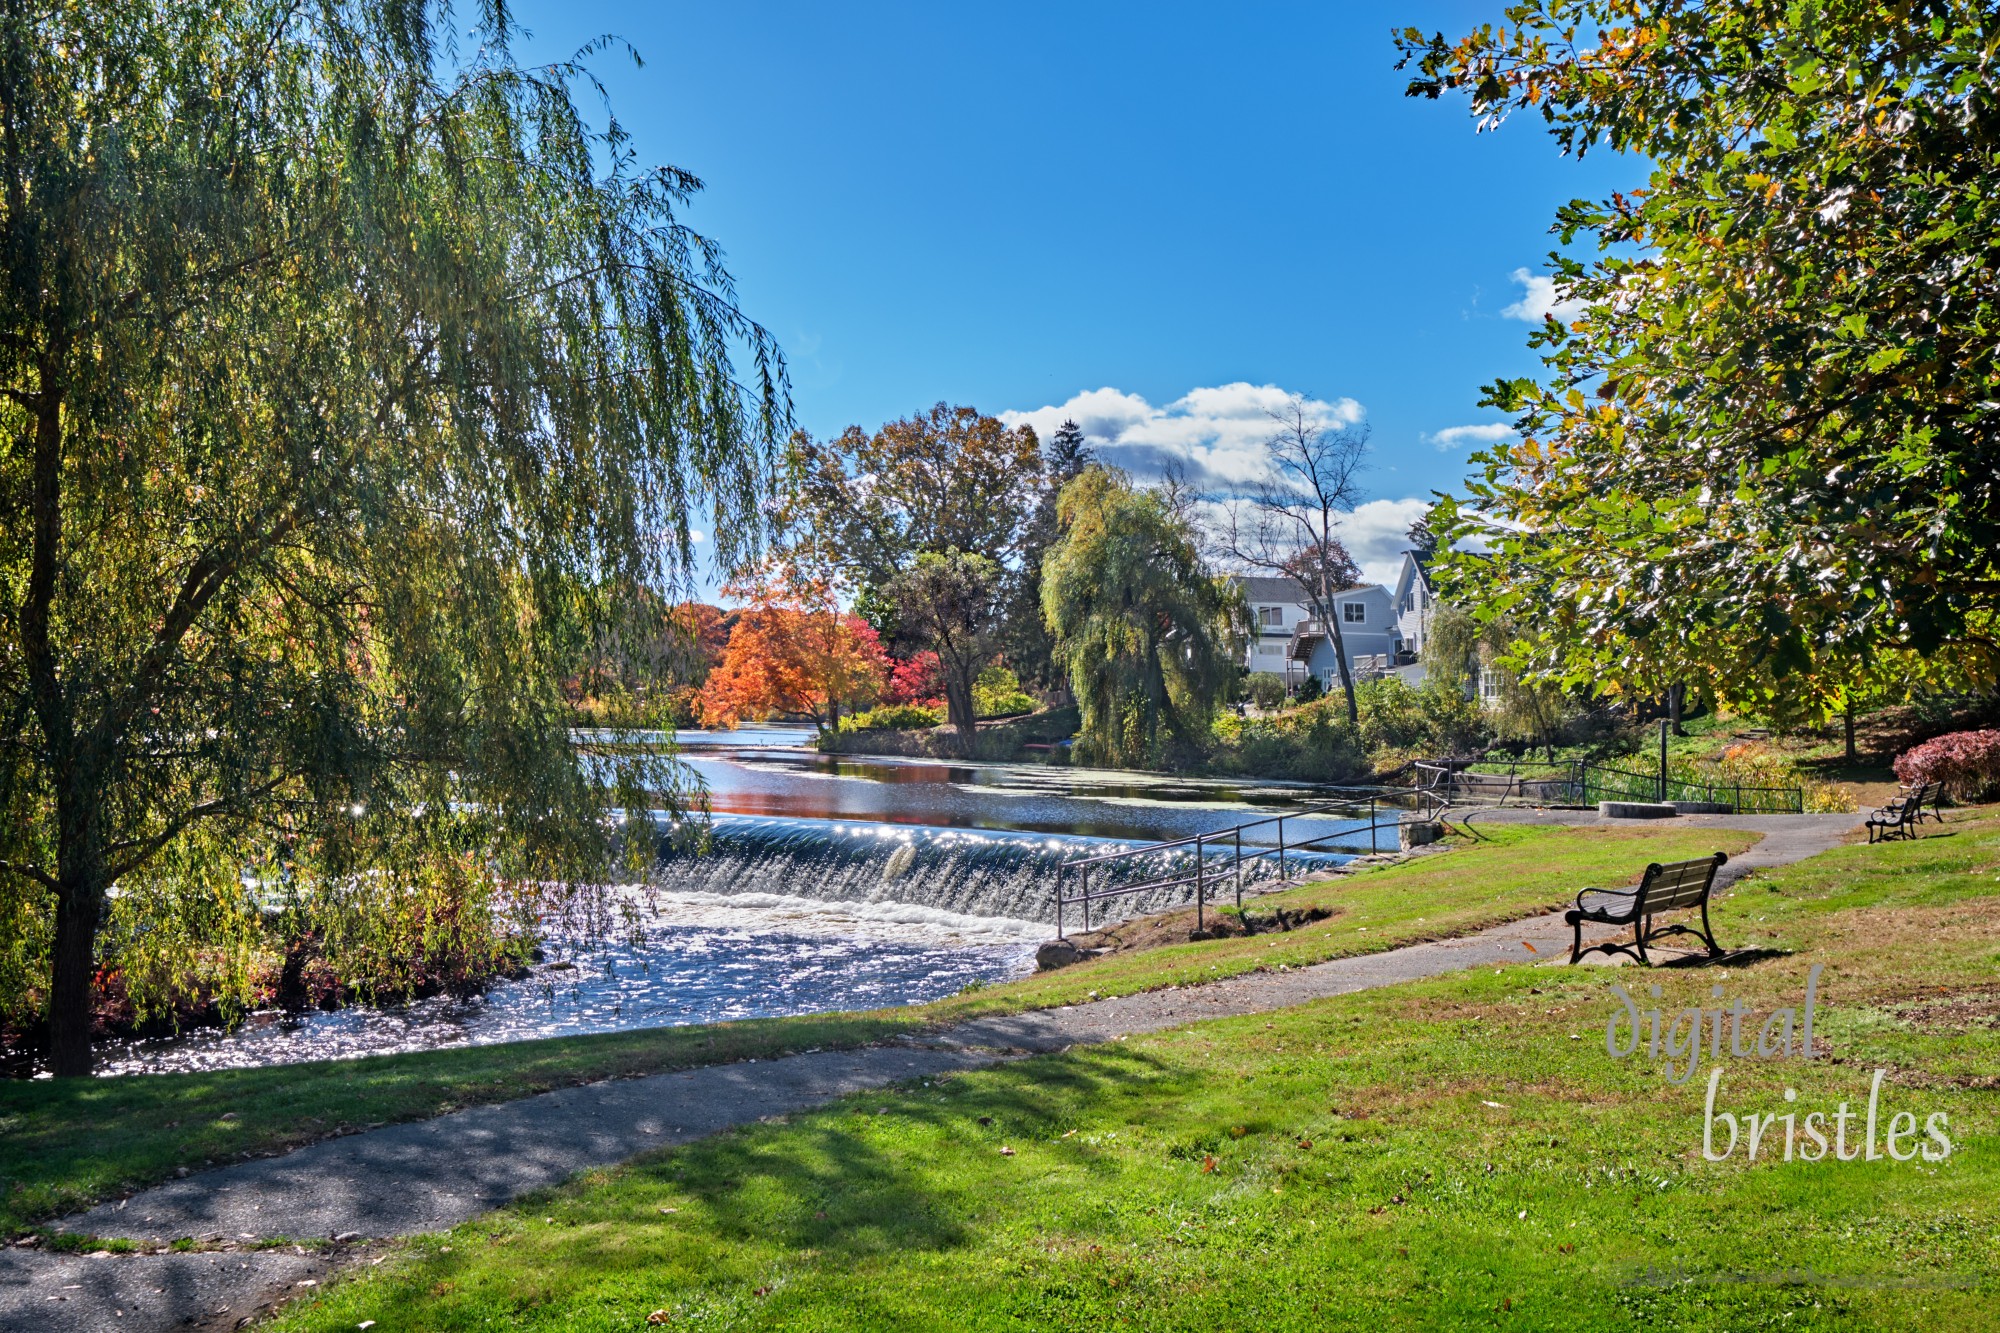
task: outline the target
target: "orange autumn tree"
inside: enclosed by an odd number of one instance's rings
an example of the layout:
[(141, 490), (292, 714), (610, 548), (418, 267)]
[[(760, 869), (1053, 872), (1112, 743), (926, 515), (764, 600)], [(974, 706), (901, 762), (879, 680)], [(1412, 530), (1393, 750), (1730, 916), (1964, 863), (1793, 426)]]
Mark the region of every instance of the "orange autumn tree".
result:
[(858, 616), (840, 611), (826, 582), (796, 575), (769, 575), (724, 591), (750, 601), (699, 696), (699, 711), (705, 724), (735, 728), (745, 717), (764, 717), (776, 713), (805, 713), (828, 731), (837, 727), (841, 708), (855, 709), (875, 702), (887, 682), (891, 664), (874, 628)]

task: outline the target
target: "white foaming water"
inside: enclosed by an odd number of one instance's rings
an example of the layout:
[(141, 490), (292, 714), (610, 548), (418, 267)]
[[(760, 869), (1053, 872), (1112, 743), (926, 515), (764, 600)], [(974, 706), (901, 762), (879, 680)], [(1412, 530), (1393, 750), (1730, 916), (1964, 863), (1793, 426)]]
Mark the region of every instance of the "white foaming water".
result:
[(624, 885), (617, 892), (641, 904), (654, 921), (689, 926), (726, 928), (753, 934), (771, 932), (801, 935), (887, 940), (917, 944), (996, 946), (1039, 943), (1051, 934), (1050, 924), (1001, 916), (978, 916), (883, 897), (873, 901), (833, 901), (766, 892), (719, 893), (659, 885)]

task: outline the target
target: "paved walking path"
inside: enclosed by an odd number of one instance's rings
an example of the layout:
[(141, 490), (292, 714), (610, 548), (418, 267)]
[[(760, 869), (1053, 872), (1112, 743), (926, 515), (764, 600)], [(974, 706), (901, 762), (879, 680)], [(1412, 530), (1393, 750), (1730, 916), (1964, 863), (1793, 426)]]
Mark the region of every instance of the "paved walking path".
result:
[[(1566, 959), (1570, 932), (1555, 913), (1462, 937), (1297, 968), (964, 1024), (924, 1039), (851, 1051), (812, 1053), (576, 1087), (315, 1143), (282, 1156), (219, 1168), (159, 1186), (68, 1220), (64, 1228), (79, 1234), (159, 1242), (187, 1236), (224, 1242), (338, 1237), (353, 1242), (445, 1229), (572, 1175), (770, 1115), (812, 1108), (845, 1094), (910, 1079), (1221, 1017), (1254, 1013), (1474, 967)], [(80, 1256), (0, 1250), (0, 1330), (80, 1331), (226, 1327), (326, 1273), (333, 1263), (323, 1256), (272, 1249), (180, 1254)], [(1760, 817), (1694, 816), (1678, 822), (1763, 832), (1762, 843), (1726, 866), (1726, 878), (1808, 857), (1839, 842), (1860, 816)], [(1474, 822), (1597, 823), (1595, 815), (1498, 810)]]

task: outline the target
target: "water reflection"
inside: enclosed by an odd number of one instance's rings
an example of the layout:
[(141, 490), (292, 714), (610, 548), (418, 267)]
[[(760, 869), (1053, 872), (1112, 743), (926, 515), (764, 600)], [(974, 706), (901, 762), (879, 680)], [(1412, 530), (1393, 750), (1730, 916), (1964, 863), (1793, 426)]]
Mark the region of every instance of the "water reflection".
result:
[[(286, 1017), (264, 1014), (236, 1034), (202, 1031), (171, 1040), (114, 1045), (103, 1052), (106, 1074), (254, 1066), (762, 1016), (916, 1004), (1031, 969), (1034, 944), (1052, 934), (1050, 898), (1064, 861), (1117, 846), (1189, 837), (1297, 806), (1319, 792), (1306, 785), (1188, 780), (1097, 770), (821, 755), (809, 749), (811, 728), (761, 727), (726, 733), (677, 732), (683, 756), (710, 786), (717, 850), (708, 857), (666, 856), (651, 884), (626, 891), (644, 899), (645, 940), (579, 956), (575, 970), (547, 969), (467, 1002), (440, 998), (398, 1008)], [(1346, 829), (1349, 846), (1366, 850), (1368, 835), (1351, 820), (1305, 815), (1286, 827), (1288, 844)], [(1185, 872), (1181, 850), (1124, 867), (1139, 883)], [(1120, 900), (1116, 915), (1153, 909), (1187, 896), (1184, 889)], [(1246, 849), (1272, 844), (1277, 830), (1269, 826), (1244, 838)]]

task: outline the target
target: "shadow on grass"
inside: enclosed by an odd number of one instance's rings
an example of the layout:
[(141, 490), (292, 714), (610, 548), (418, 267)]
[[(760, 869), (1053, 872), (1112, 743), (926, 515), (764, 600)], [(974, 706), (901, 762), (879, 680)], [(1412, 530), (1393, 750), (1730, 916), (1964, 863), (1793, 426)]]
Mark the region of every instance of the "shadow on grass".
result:
[[(856, 1259), (899, 1252), (952, 1250), (972, 1242), (978, 1212), (989, 1203), (970, 1184), (1002, 1149), (1061, 1139), (1066, 1125), (1090, 1109), (1123, 1099), (1183, 1100), (1198, 1093), (1198, 1078), (1138, 1052), (1109, 1045), (1093, 1049), (1086, 1058), (1050, 1054), (979, 1072), (968, 1082), (955, 1075), (856, 1096), (774, 1127), (751, 1125), (626, 1167), (613, 1192), (690, 1196), (699, 1201), (703, 1230), (722, 1246), (763, 1243)], [(1072, 1142), (1063, 1167), (1109, 1183), (1121, 1168), (1086, 1143)], [(981, 1168), (954, 1172), (956, 1163)]]
[(1748, 966), (1770, 960), (1792, 957), (1795, 951), (1789, 949), (1765, 947), (1753, 947), (1725, 951), (1715, 955), (1699, 952), (1688, 953), (1657, 963), (1656, 968), (1693, 969), (1713, 967), (1735, 967)]

